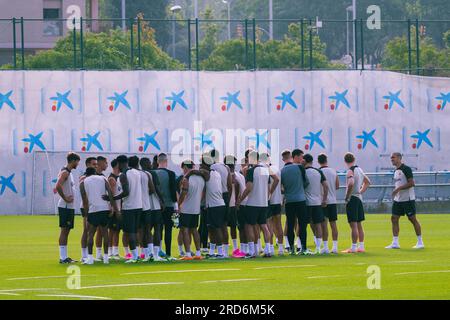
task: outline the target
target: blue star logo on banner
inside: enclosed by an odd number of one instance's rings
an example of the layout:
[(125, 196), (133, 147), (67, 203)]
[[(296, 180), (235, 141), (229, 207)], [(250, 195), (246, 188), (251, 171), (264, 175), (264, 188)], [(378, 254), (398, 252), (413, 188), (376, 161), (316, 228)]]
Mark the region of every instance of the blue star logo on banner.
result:
[[(374, 135), (376, 131), (376, 129), (373, 130), (368, 132), (367, 132), (363, 130), (361, 135), (356, 136), (357, 139), (361, 139), (362, 141), (361, 149), (366, 149), (367, 143), (370, 143), (377, 148), (378, 148), (378, 145), (374, 137)], [(358, 147), (359, 149), (359, 146)]]
[(158, 131), (156, 131), (150, 135), (146, 133), (145, 132), (143, 137), (141, 137), (137, 138), (137, 140), (142, 142), (143, 144), (144, 142), (143, 151), (146, 152), (150, 144), (154, 146), (157, 150), (160, 150), (160, 147), (158, 143), (155, 138), (158, 133)]
[(348, 101), (346, 97), (347, 94), (349, 90), (348, 89), (340, 93), (336, 91), (335, 90), (335, 95), (331, 96), (329, 96), (329, 99), (336, 101), (336, 102), (335, 106), (332, 102), (331, 109), (334, 110), (338, 110), (339, 107), (341, 103), (347, 107), (349, 109), (351, 109), (350, 103)]
[(320, 137), (323, 131), (324, 130), (321, 130), (315, 133), (311, 132), (310, 132), (305, 136), (302, 138), (309, 141), (309, 144), (306, 145), (305, 148), (306, 149), (312, 150), (316, 143), (320, 146), (325, 149), (325, 145), (321, 138)]
[(185, 92), (183, 89), (182, 91), (178, 93), (173, 92), (172, 91), (170, 96), (164, 97), (169, 101), (173, 101), (170, 103), (172, 104), (167, 106), (167, 111), (174, 111), (176, 105), (179, 105), (186, 110), (188, 109), (188, 107), (185, 102), (183, 98), (182, 98)]
[(98, 139), (100, 132), (96, 132), (94, 135), (88, 134), (85, 135), (87, 136), (82, 138), (79, 140), (85, 143), (87, 142), (87, 146), (85, 148), (84, 145), (82, 151), (90, 151), (91, 147), (93, 146), (97, 147), (98, 150), (103, 151), (103, 148), (101, 144)]
[(404, 109), (405, 107), (404, 103), (403, 102), (400, 98), (400, 96), (401, 90), (397, 91), (399, 92), (393, 93), (389, 91), (388, 95), (382, 97), (388, 101), (387, 106), (387, 108), (385, 105), (385, 109), (388, 109), (391, 110), (395, 103), (396, 104), (400, 106), (400, 107)]
[[(450, 103), (450, 92), (446, 94), (442, 93), (439, 94), (441, 95), (435, 98), (440, 101), (442, 102), (437, 106), (438, 111), (439, 110), (444, 110), (445, 106), (446, 108), (447, 103)], [(1, 104), (0, 107), (1, 109)]]
[(416, 134), (411, 135), (411, 138), (413, 138), (417, 140), (417, 143), (414, 143), (412, 147), (415, 149), (419, 149), (421, 147), (422, 143), (424, 143), (433, 148), (433, 145), (429, 138), (428, 137), (429, 132), (430, 134), (431, 129), (429, 129), (423, 132), (419, 131), (416, 131)]
[(50, 97), (50, 100), (55, 101), (56, 105), (56, 109), (57, 110), (53, 109), (55, 111), (59, 111), (64, 103), (69, 109), (73, 110), (73, 106), (71, 102), (68, 97), (70, 95), (71, 91), (71, 90), (68, 91), (62, 94), (58, 92), (56, 92), (56, 96)]
[(239, 99), (240, 91), (238, 91), (234, 93), (233, 94), (229, 92), (226, 93), (226, 96), (219, 98), (222, 100), (227, 103), (226, 108), (221, 107), (223, 111), (229, 111), (229, 110), (233, 104), (237, 106), (238, 108), (242, 110), (243, 108), (241, 103)]
[(113, 110), (110, 109), (111, 111), (116, 111), (120, 105), (122, 105), (128, 109), (131, 110), (131, 107), (129, 103), (126, 98), (126, 96), (128, 92), (128, 90), (127, 90), (120, 94), (116, 92), (114, 92), (114, 96), (111, 96), (107, 98), (110, 100), (114, 103), (113, 108)]
[(0, 111), (5, 103), (7, 105), (13, 110), (16, 110), (14, 103), (12, 102), (10, 98), (13, 92), (13, 89), (5, 94), (0, 93)]
[(276, 96), (275, 99), (280, 100), (281, 105), (279, 105), (278, 104), (277, 109), (283, 111), (288, 103), (290, 105), (295, 109), (299, 108), (298, 107), (293, 98), (293, 94), (295, 93), (295, 90), (293, 90), (288, 93), (283, 92), (282, 91), (280, 96)]
[(28, 134), (28, 138), (26, 138), (22, 139), (23, 142), (28, 143), (30, 144), (28, 149), (26, 146), (25, 151), (31, 153), (36, 145), (38, 147), (42, 150), (46, 150), (45, 146), (42, 142), (41, 139), (43, 135), (43, 132), (41, 132), (36, 135), (30, 134)]
[(271, 146), (269, 142), (268, 141), (268, 135), (269, 131), (267, 130), (261, 134), (258, 132), (255, 133), (255, 136), (247, 138), (250, 140), (252, 140), (256, 142), (255, 149), (258, 150), (261, 144), (265, 145), (267, 149), (271, 149)]
[(201, 133), (194, 137), (194, 140), (199, 141), (200, 141), (200, 148), (203, 150), (205, 146), (209, 146), (214, 149), (214, 145), (211, 136), (212, 136), (212, 132), (208, 132), (210, 133)]
[(1, 185), (0, 192), (0, 196), (3, 195), (7, 188), (11, 190), (12, 192), (17, 193), (18, 193), (16, 188), (14, 184), (13, 185), (13, 181), (15, 174), (13, 174), (8, 177), (2, 176), (0, 176), (0, 187)]

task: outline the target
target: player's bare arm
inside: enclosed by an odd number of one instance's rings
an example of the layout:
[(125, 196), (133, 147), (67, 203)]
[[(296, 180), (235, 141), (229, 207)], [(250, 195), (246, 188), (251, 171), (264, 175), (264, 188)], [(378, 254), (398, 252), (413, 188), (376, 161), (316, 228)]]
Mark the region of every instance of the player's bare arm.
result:
[(65, 183), (69, 176), (69, 172), (65, 171), (61, 173), (56, 184), (56, 189), (61, 198), (67, 203), (72, 203), (73, 201), (74, 200), (72, 195), (65, 195), (63, 191), (63, 184)]

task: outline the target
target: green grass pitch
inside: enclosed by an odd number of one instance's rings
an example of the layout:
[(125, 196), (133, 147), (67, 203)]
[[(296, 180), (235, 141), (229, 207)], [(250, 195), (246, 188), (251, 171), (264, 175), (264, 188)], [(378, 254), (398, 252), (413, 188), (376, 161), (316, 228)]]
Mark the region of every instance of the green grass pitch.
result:
[[(387, 250), (383, 248), (391, 242), (390, 215), (368, 215), (365, 223), (367, 252), (363, 254), (329, 256), (287, 256), (268, 259), (259, 258), (250, 260), (200, 261), (153, 263), (126, 265), (121, 262), (114, 262), (109, 265), (97, 264), (93, 266), (78, 265), (81, 271), (81, 289), (67, 289), (67, 265), (58, 264), (58, 232), (56, 216), (0, 216), (0, 299), (327, 299), (450, 299), (450, 215), (419, 215), (426, 249), (417, 251), (411, 248), (417, 242), (412, 227), (405, 217), (401, 219), (400, 250)], [(81, 218), (77, 215), (76, 226), (69, 239), (69, 255), (76, 260), (80, 257)], [(379, 266), (381, 273), (381, 289), (368, 290), (367, 283), (368, 275), (367, 270), (370, 265)], [(340, 249), (346, 249), (350, 244), (349, 228), (344, 215), (339, 215)], [(175, 240), (173, 252), (177, 252)]]

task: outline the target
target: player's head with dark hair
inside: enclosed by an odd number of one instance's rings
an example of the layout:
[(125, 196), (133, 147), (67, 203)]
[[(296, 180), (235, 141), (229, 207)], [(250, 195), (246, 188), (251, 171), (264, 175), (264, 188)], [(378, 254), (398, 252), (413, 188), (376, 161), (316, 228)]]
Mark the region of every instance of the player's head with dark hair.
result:
[(283, 162), (287, 162), (292, 161), (292, 155), (290, 150), (286, 149), (281, 153), (281, 154)]
[(158, 168), (158, 155), (154, 155), (152, 161), (152, 169), (155, 170)]
[(253, 149), (250, 148), (246, 150), (244, 155), (247, 162), (248, 164), (248, 158), (251, 151), (252, 153)]
[(97, 170), (100, 172), (102, 172), (106, 170), (108, 166), (107, 158), (102, 156), (98, 156), (97, 159)]
[(399, 167), (402, 163), (402, 154), (399, 152), (395, 152), (391, 154), (391, 162), (395, 167)]
[(158, 167), (163, 168), (167, 168), (168, 162), (168, 157), (166, 153), (160, 153), (158, 156), (158, 161), (157, 159), (158, 165)]
[(210, 155), (211, 157), (214, 161), (215, 162), (219, 162), (220, 153), (219, 152), (217, 149), (213, 149), (210, 151)]
[(77, 153), (71, 152), (69, 152), (66, 157), (67, 161), (67, 164), (72, 166), (75, 169), (78, 165), (80, 161), (80, 157)]
[(111, 167), (114, 169), (118, 168), (118, 163), (117, 159), (113, 159), (111, 162)]
[(209, 170), (211, 165), (214, 164), (214, 160), (211, 158), (210, 153), (203, 153), (201, 157), (201, 168), (203, 168)]
[(145, 157), (144, 157), (140, 159), (139, 163), (142, 170), (151, 170), (152, 166), (152, 164), (149, 158)]
[(356, 160), (354, 154), (350, 152), (347, 152), (344, 156), (344, 160), (347, 165), (351, 165), (354, 164), (355, 160)]
[(190, 170), (194, 168), (194, 163), (191, 159), (187, 159), (182, 162), (181, 167), (183, 169)]
[(117, 157), (118, 165), (119, 163), (119, 168), (121, 171), (127, 168), (128, 166), (128, 157), (125, 155), (120, 155)]
[(235, 165), (237, 161), (237, 158), (232, 155), (228, 155), (224, 157), (224, 164), (225, 164), (229, 167), (232, 172), (235, 170)]
[(312, 165), (314, 159), (312, 155), (310, 154), (306, 154), (303, 157), (304, 162), (305, 160), (305, 164), (310, 165)]
[(317, 160), (320, 165), (326, 165), (328, 162), (328, 158), (326, 154), (322, 153), (318, 156)]
[(132, 156), (128, 158), (128, 163), (129, 167), (136, 169), (138, 169), (139, 165), (139, 158), (136, 156)]
[(260, 157), (258, 152), (254, 150), (253, 150), (249, 152), (248, 157), (248, 163), (251, 165), (256, 165), (258, 162)]
[(92, 167), (89, 167), (87, 168), (85, 173), (86, 177), (94, 175), (96, 175), (96, 169)]
[(304, 153), (301, 149), (294, 149), (292, 152), (292, 156), (294, 159), (298, 157), (303, 157)]
[(96, 168), (97, 166), (97, 158), (95, 157), (88, 157), (87, 159), (86, 157), (85, 163), (86, 167), (92, 167)]

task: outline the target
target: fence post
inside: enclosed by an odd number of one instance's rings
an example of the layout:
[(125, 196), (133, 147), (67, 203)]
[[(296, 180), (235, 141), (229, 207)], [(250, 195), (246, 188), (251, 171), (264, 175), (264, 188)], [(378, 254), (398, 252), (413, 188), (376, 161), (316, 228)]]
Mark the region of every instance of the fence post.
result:
[(134, 19), (132, 18), (129, 19), (130, 29), (130, 61), (131, 69), (134, 69), (134, 32), (133, 28), (134, 26)]
[(420, 47), (419, 30), (419, 21), (420, 20), (416, 19), (416, 57), (417, 75), (421, 74), (420, 73)]
[(304, 47), (304, 20), (302, 17), (301, 22), (301, 69), (304, 70), (304, 60), (305, 56)]
[(22, 16), (20, 20), (21, 28), (21, 69), (24, 70), (25, 68), (25, 64), (24, 47), (24, 19)]
[(138, 17), (137, 22), (138, 41), (138, 64), (140, 68), (142, 67), (142, 63), (141, 46), (141, 19), (142, 18)]
[(83, 28), (83, 19), (84, 18), (80, 17), (80, 68), (83, 69), (84, 69), (84, 45)]
[(188, 21), (187, 26), (188, 24), (188, 69), (190, 70), (192, 69), (191, 62), (191, 19), (186, 20)]
[(244, 23), (245, 27), (245, 60), (245, 68), (247, 71), (248, 67), (248, 21), (246, 18)]
[(309, 56), (309, 60), (310, 70), (313, 70), (313, 34), (312, 25), (312, 21), (310, 18), (309, 23), (309, 51), (310, 49)]
[(408, 66), (409, 74), (411, 74), (412, 70), (412, 56), (411, 39), (411, 21), (409, 18), (407, 22), (408, 28), (408, 62)]
[(196, 71), (199, 71), (199, 39), (199, 20), (200, 19), (196, 18), (196, 30), (195, 28), (196, 34)]
[(364, 53), (364, 34), (363, 19), (360, 19), (360, 24), (361, 42), (361, 54), (362, 66), (361, 70), (365, 70)]
[(74, 17), (72, 21), (73, 25), (73, 68), (76, 69), (77, 67), (77, 63), (76, 58), (77, 60), (76, 53), (76, 21)]
[(253, 35), (253, 70), (256, 70), (256, 22), (255, 18), (253, 18), (252, 23), (253, 31), (252, 29)]
[(355, 70), (358, 70), (358, 43), (357, 38), (358, 40), (357, 29), (357, 21), (355, 18), (354, 23), (354, 27), (355, 33), (354, 37), (355, 45), (355, 58), (354, 56), (355, 62)]
[(17, 69), (17, 59), (16, 54), (17, 56), (16, 36), (16, 17), (12, 18), (13, 30), (13, 65), (14, 69)]

